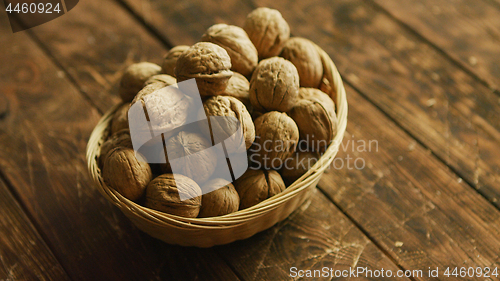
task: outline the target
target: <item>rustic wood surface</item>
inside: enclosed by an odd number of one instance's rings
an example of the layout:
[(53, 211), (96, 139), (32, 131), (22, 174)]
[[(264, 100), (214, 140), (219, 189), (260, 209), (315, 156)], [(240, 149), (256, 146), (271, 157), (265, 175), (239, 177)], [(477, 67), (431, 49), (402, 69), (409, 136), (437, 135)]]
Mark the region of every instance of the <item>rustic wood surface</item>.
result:
[[(500, 2), (484, 0), (436, 1), (320, 0), (306, 1), (260, 0), (244, 2), (204, 0), (175, 1), (145, 0), (83, 0), (67, 15), (24, 32), (12, 34), (5, 14), (0, 11), (0, 61), (5, 62), (0, 69), (0, 225), (0, 280), (287, 280), (292, 266), (302, 269), (365, 267), (372, 269), (408, 270), (464, 266), (500, 267), (500, 106), (498, 57)], [(345, 80), (349, 106), (349, 119), (346, 136), (336, 161), (323, 177), (311, 200), (283, 222), (246, 240), (207, 249), (172, 246), (154, 239), (139, 231), (93, 187), (87, 174), (84, 157), (86, 141), (102, 113), (118, 102), (116, 87), (124, 67), (130, 63), (145, 60), (160, 63), (163, 55), (173, 45), (195, 43), (210, 25), (221, 22), (242, 26), (246, 14), (260, 5), (279, 9), (290, 25), (293, 35), (306, 37), (316, 42), (331, 56)], [(377, 146), (360, 150), (359, 143), (376, 141)], [(363, 159), (364, 169), (355, 169), (356, 159)], [(425, 274), (410, 280), (432, 280)]]

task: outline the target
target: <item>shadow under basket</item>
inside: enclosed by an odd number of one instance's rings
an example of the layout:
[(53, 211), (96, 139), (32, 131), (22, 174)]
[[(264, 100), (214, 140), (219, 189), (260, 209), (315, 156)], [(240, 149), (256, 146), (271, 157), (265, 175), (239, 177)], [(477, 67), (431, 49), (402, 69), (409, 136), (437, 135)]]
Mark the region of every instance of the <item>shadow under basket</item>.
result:
[(345, 90), (339, 73), (329, 56), (320, 48), (316, 46), (321, 56), (324, 70), (324, 74), (320, 88), (329, 95), (336, 103), (336, 108), (338, 123), (336, 136), (323, 155), (311, 169), (282, 192), (252, 207), (223, 216), (207, 218), (186, 218), (155, 211), (128, 200), (116, 191), (105, 184), (98, 163), (101, 145), (106, 139), (109, 129), (110, 122), (115, 112), (120, 105), (115, 106), (103, 116), (91, 134), (87, 147), (86, 158), (90, 175), (97, 188), (105, 198), (116, 206), (141, 230), (156, 238), (171, 244), (176, 244), (184, 246), (209, 247), (216, 245), (220, 245), (247, 238), (270, 227), (286, 218), (310, 197), (326, 168), (330, 165), (338, 151), (346, 129), (348, 109)]

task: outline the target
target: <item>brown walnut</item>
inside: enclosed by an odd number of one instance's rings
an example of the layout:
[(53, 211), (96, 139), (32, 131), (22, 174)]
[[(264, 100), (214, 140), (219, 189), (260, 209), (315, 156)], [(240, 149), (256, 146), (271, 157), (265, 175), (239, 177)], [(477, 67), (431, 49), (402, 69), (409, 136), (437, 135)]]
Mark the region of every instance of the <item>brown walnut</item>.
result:
[(111, 128), (110, 133), (113, 134), (121, 130), (125, 129), (129, 129), (128, 116), (128, 108), (131, 106), (127, 103), (125, 104), (124, 104), (115, 112), (111, 121)]
[(156, 64), (148, 62), (141, 62), (130, 65), (125, 71), (120, 82), (119, 93), (120, 96), (124, 102), (130, 102), (138, 92), (142, 89), (144, 84), (151, 76), (159, 74), (161, 70), (160, 66)]
[(281, 14), (278, 10), (262, 7), (256, 9), (249, 14), (246, 18), (243, 29), (247, 32), (248, 36), (255, 46), (258, 52), (259, 59), (263, 59), (275, 56), (277, 56), (281, 51), (285, 42), (290, 38), (290, 29), (288, 23), (283, 18)]
[(320, 55), (316, 48), (314, 43), (307, 39), (298, 37), (293, 37), (286, 42), (280, 56), (292, 62), (297, 69), (300, 79), (300, 87), (307, 87), (318, 88), (323, 76), (323, 67)]
[(104, 181), (111, 187), (118, 191), (122, 195), (130, 200), (135, 201), (142, 197), (143, 194), (146, 187), (152, 178), (152, 174), (151, 169), (147, 162), (143, 159), (141, 155), (130, 148), (118, 147), (110, 151), (105, 158), (102, 174)]
[(240, 197), (240, 209), (244, 209), (255, 205), (285, 190), (286, 187), (279, 173), (273, 170), (259, 170), (249, 169), (239, 178), (234, 182), (234, 186)]
[(253, 74), (250, 83), (250, 88), (249, 92), (251, 105), (258, 111), (270, 111), (274, 110), (278, 111), (285, 112), (291, 109), (295, 103), (298, 95), (299, 85), (299, 76), (297, 70), (293, 64), (289, 61), (279, 57), (273, 57), (260, 62)]
[(213, 190), (202, 195), (202, 202), (199, 217), (212, 217), (225, 215), (234, 212), (238, 210), (240, 203), (239, 196), (234, 187), (229, 181), (219, 178), (218, 178), (207, 181), (201, 188), (203, 192), (207, 192), (209, 190)]
[(232, 75), (231, 66), (231, 60), (226, 50), (215, 44), (207, 42), (200, 42), (195, 44), (181, 54), (176, 63), (175, 72), (178, 83), (192, 78), (196, 79), (197, 84), (200, 95), (205, 96), (217, 95), (221, 93), (226, 89), (228, 82)]
[(145, 82), (144, 86), (155, 83), (164, 83), (166, 87), (167, 86), (173, 85), (177, 83), (177, 82), (176, 78), (170, 75), (166, 74), (159, 74), (157, 75), (152, 76)]
[[(184, 217), (194, 218), (198, 216), (201, 205), (201, 197), (202, 193), (198, 184), (188, 177), (178, 174), (170, 174), (164, 174), (157, 177), (150, 182), (147, 187), (146, 192), (145, 206), (151, 209), (157, 210), (166, 213)], [(181, 200), (180, 192), (182, 193), (185, 200)]]
[(295, 151), (299, 138), (299, 130), (293, 119), (284, 113), (273, 111), (264, 114), (257, 118), (255, 121), (256, 136), (254, 144), (250, 150), (252, 154), (251, 159), (252, 165), (255, 161), (259, 164), (259, 168), (263, 168), (268, 169), (272, 168), (277, 169), (281, 168), (285, 160)]
[(319, 157), (317, 153), (305, 151), (301, 151), (295, 153), (289, 158), (285, 162), (285, 163), (280, 171), (280, 173), (285, 183), (288, 185), (292, 184), (294, 182), (304, 174), (318, 161)]
[(170, 75), (175, 77), (175, 69), (176, 63), (178, 59), (183, 52), (189, 48), (189, 46), (185, 45), (180, 45), (174, 47), (165, 55), (162, 67), (161, 73)]
[(302, 100), (303, 99), (314, 100), (324, 105), (325, 109), (329, 110), (330, 114), (336, 115), (335, 114), (335, 104), (328, 94), (318, 89), (314, 88), (310, 88), (301, 87), (299, 90), (298, 101)]
[(201, 41), (206, 42), (210, 42), (218, 45), (225, 49), (231, 58), (232, 70), (242, 74), (245, 76), (249, 76), (253, 71), (257, 65), (258, 61), (258, 57), (257, 50), (244, 30), (238, 26), (223, 24), (215, 24), (208, 29), (202, 37)]
[(101, 149), (99, 158), (101, 165), (104, 164), (104, 161), (108, 153), (113, 149), (117, 147), (133, 148), (129, 130), (127, 129), (123, 129), (113, 134), (101, 145)]
[(220, 95), (225, 96), (231, 96), (236, 98), (242, 102), (250, 111), (249, 107), (251, 107), (249, 95), (249, 88), (250, 84), (246, 77), (239, 73), (233, 71), (233, 76), (229, 80), (227, 87)]

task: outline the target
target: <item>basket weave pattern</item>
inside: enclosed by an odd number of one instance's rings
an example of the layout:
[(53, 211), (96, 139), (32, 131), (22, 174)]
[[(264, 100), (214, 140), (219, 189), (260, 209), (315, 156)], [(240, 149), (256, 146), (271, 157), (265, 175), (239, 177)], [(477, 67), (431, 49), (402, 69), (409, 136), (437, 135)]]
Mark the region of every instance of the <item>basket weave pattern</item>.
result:
[(347, 106), (346, 93), (339, 73), (330, 57), (320, 48), (316, 46), (323, 62), (324, 74), (320, 89), (329, 94), (336, 103), (336, 108), (338, 121), (336, 137), (319, 160), (310, 170), (282, 192), (252, 207), (219, 217), (205, 218), (186, 218), (168, 214), (149, 209), (127, 199), (104, 183), (97, 160), (100, 153), (100, 146), (105, 140), (109, 130), (109, 125), (115, 111), (120, 105), (115, 106), (104, 115), (96, 126), (91, 135), (87, 147), (87, 162), (90, 175), (97, 188), (104, 197), (120, 209), (138, 228), (152, 236), (168, 243), (186, 246), (209, 247), (228, 243), (247, 238), (270, 227), (286, 218), (309, 198), (325, 170), (331, 163), (337, 153), (345, 132), (347, 123)]

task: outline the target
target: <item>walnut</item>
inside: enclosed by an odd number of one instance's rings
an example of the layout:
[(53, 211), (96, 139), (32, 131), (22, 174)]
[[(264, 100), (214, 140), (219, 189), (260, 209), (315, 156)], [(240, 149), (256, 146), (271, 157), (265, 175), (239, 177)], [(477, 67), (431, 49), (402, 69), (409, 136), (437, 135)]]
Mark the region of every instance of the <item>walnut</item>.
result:
[(292, 62), (295, 66), (299, 74), (301, 87), (307, 87), (318, 88), (323, 76), (323, 67), (320, 55), (316, 48), (314, 43), (305, 38), (293, 37), (286, 42), (280, 55), (282, 57)]
[(101, 164), (104, 164), (104, 161), (108, 153), (113, 149), (117, 147), (133, 148), (129, 130), (128, 129), (124, 129), (114, 133), (101, 145), (101, 149), (99, 159)]
[(259, 163), (259, 167), (267, 169), (271, 168), (278, 169), (283, 165), (283, 161), (289, 157), (295, 150), (299, 139), (299, 130), (293, 119), (289, 117), (286, 113), (282, 113), (274, 111), (263, 114), (255, 120), (255, 124), (256, 136), (254, 144), (250, 150), (252, 153), (250, 161)]
[(275, 56), (277, 56), (281, 51), (285, 42), (290, 38), (290, 29), (288, 23), (283, 18), (280, 12), (276, 10), (263, 7), (255, 9), (246, 18), (243, 29), (247, 32), (248, 36), (255, 46), (258, 52), (259, 59), (263, 59)]
[[(207, 149), (212, 146), (211, 142), (200, 134), (186, 131), (181, 131), (176, 135), (167, 140), (165, 145), (168, 156), (169, 163), (174, 173), (179, 173), (187, 176), (191, 178), (195, 181), (200, 184), (209, 179), (214, 172), (217, 165), (217, 155), (213, 149)], [(171, 162), (175, 160), (175, 164)]]
[(160, 75), (155, 75), (150, 77), (144, 84), (144, 86), (155, 83), (164, 83), (166, 87), (167, 86), (173, 85), (177, 83), (177, 81), (175, 77), (165, 74), (158, 74)]
[(259, 170), (249, 169), (239, 178), (234, 183), (235, 188), (240, 198), (240, 209), (244, 209), (255, 205), (285, 190), (286, 187), (279, 173), (273, 170)]
[(307, 143), (310, 150), (317, 151), (323, 151), (331, 142), (335, 136), (337, 131), (337, 120), (331, 99), (329, 103), (319, 101), (315, 99), (301, 99), (288, 113), (296, 123), (299, 129), (301, 139), (306, 140)]
[[(152, 180), (148, 185), (146, 189), (146, 193), (145, 206), (151, 209), (157, 210), (162, 212), (179, 216), (193, 218), (197, 217), (200, 210), (202, 192), (198, 184), (188, 177), (178, 174), (163, 174)], [(181, 200), (181, 195), (185, 199), (186, 200)]]
[[(240, 144), (244, 140), (245, 150), (251, 146), (255, 138), (255, 128), (251, 116), (242, 102), (233, 97), (225, 96), (214, 96), (207, 99), (203, 104), (204, 110), (210, 125), (211, 133), (206, 126), (201, 126), (201, 128), (207, 138), (212, 134), (217, 144), (219, 140), (225, 140), (229, 138), (230, 142), (225, 142), (236, 146), (234, 147), (227, 147), (229, 153), (237, 151)], [(235, 134), (240, 125), (235, 121), (239, 121), (243, 135), (243, 139), (235, 139), (235, 137), (239, 137), (239, 135)], [(211, 116), (216, 117), (235, 117), (233, 118), (217, 118), (219, 119), (210, 118)]]
[(318, 89), (314, 88), (308, 88), (301, 87), (299, 90), (298, 100), (305, 99), (318, 101), (324, 105), (325, 109), (329, 110), (331, 114), (335, 115), (335, 104), (328, 94)]
[(290, 158), (288, 158), (285, 162), (280, 172), (284, 181), (288, 186), (294, 182), (304, 174), (318, 161), (319, 157), (317, 153), (305, 151), (295, 152)]
[(162, 67), (161, 73), (170, 75), (175, 77), (175, 69), (176, 63), (178, 59), (183, 52), (189, 48), (189, 46), (185, 45), (180, 45), (174, 47), (165, 55)]
[(234, 187), (228, 180), (217, 178), (207, 181), (201, 188), (203, 192), (212, 191), (202, 195), (202, 202), (199, 217), (212, 217), (225, 215), (234, 212), (238, 210), (240, 203), (239, 196)]
[(104, 181), (111, 187), (130, 200), (135, 201), (142, 197), (143, 194), (146, 187), (152, 178), (152, 174), (151, 169), (147, 162), (143, 159), (141, 155), (130, 148), (118, 147), (110, 151), (105, 158), (102, 174)]
[(228, 53), (231, 59), (232, 70), (247, 76), (251, 75), (251, 74), (257, 65), (258, 61), (258, 57), (257, 50), (246, 33), (242, 28), (233, 25), (221, 24), (215, 24), (208, 29), (202, 37), (201, 41), (214, 43), (224, 48)]
[(200, 42), (192, 46), (181, 54), (176, 63), (175, 72), (178, 82), (181, 82), (192, 78), (196, 79), (197, 84), (200, 95), (205, 96), (216, 95), (221, 93), (226, 89), (228, 82), (232, 75), (231, 66), (231, 60), (226, 50), (215, 44), (207, 42)]
[(128, 103), (124, 104), (115, 112), (113, 117), (111, 121), (111, 128), (110, 133), (113, 134), (121, 130), (125, 129), (129, 129), (128, 116), (128, 109), (130, 105)]
[(130, 65), (125, 71), (123, 75), (120, 83), (119, 94), (124, 102), (130, 102), (134, 97), (142, 88), (147, 79), (154, 75), (159, 74), (161, 70), (160, 66), (156, 64), (148, 62), (143, 62)]
[(275, 110), (285, 112), (291, 109), (295, 103), (298, 95), (299, 85), (299, 76), (296, 68), (291, 62), (279, 57), (273, 57), (260, 62), (253, 74), (250, 83), (250, 89), (249, 91), (251, 104), (256, 110), (263, 111), (268, 111)]
[(250, 84), (246, 77), (239, 73), (233, 71), (233, 76), (229, 80), (227, 87), (220, 95), (225, 96), (231, 96), (236, 98), (242, 102), (248, 109), (251, 105), (249, 95), (249, 86)]

